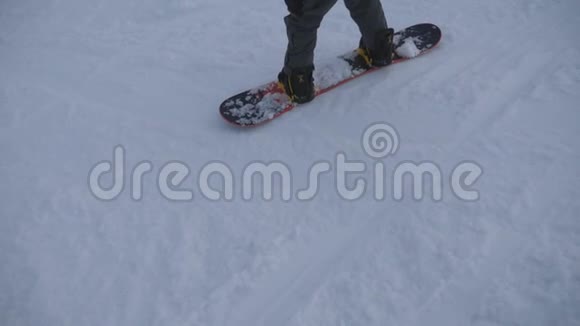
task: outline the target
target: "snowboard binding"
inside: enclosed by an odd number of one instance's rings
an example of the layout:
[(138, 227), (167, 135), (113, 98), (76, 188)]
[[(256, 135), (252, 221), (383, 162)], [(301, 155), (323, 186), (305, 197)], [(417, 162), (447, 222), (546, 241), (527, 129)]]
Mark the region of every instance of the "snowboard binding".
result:
[(309, 102), (313, 100), (315, 96), (315, 91), (313, 75), (314, 67), (309, 65), (308, 67), (296, 69), (292, 69), (290, 73), (286, 73), (285, 69), (280, 72), (278, 76), (279, 85), (290, 98), (293, 102), (301, 104)]
[(362, 36), (359, 43), (359, 47), (356, 52), (364, 59), (368, 66), (383, 67), (391, 64), (394, 57), (394, 46), (393, 41), (394, 31), (391, 27), (377, 32), (374, 37), (374, 45), (372, 50), (365, 45)]

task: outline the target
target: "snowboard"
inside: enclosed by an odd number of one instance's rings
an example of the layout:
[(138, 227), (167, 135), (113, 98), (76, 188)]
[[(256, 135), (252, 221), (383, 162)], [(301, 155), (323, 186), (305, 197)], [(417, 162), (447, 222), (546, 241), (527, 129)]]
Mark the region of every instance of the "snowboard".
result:
[[(248, 90), (227, 98), (220, 106), (219, 110), (221, 115), (226, 121), (238, 126), (247, 127), (256, 126), (269, 121), (293, 109), (299, 105), (291, 100), (277, 81), (274, 81)], [(314, 81), (317, 97), (347, 82), (362, 76), (368, 73), (382, 69), (387, 67), (373, 67), (368, 65), (363, 57), (358, 54), (357, 49), (346, 53), (321, 64), (317, 64), (314, 74)], [(395, 56), (391, 65), (405, 61), (425, 53), (436, 46), (442, 38), (441, 30), (434, 24), (425, 23), (411, 26), (396, 32), (393, 39), (395, 46)]]

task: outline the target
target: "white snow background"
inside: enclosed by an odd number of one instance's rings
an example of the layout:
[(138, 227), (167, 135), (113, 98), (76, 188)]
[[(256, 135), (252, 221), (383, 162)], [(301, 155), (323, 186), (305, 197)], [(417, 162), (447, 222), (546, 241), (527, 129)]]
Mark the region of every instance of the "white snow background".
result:
[[(390, 26), (400, 28), (424, 21), (438, 24), (444, 33), (441, 45), (430, 53), (353, 81), (257, 129), (239, 129), (228, 125), (219, 117), (218, 106), (226, 97), (274, 79), (283, 61), (286, 39), (282, 18), (286, 13), (284, 2), (249, 0), (1, 0), (0, 5), (0, 326), (55, 325), (289, 326), (526, 325), (580, 325), (580, 42), (580, 3), (576, 0), (382, 0)], [(349, 158), (374, 162), (361, 151), (360, 138), (365, 126), (382, 120), (396, 127), (401, 137), (400, 150), (384, 164), (391, 168), (400, 161), (435, 161), (446, 172), (465, 159), (479, 163), (485, 171), (476, 185), (481, 197), (478, 202), (462, 202), (446, 191), (443, 201), (411, 199), (374, 201), (370, 195), (353, 202), (338, 198), (330, 176), (322, 177), (319, 194), (310, 202), (256, 199), (211, 202), (195, 192), (192, 202), (173, 202), (162, 198), (154, 184), (155, 174), (164, 163), (177, 160), (188, 164), (193, 172), (184, 185), (193, 189), (198, 171), (206, 162), (225, 161), (236, 172), (252, 161), (282, 161), (292, 168), (297, 188), (305, 185), (309, 165), (319, 160), (332, 160), (336, 152), (344, 152)], [(125, 147), (128, 168), (149, 159), (155, 170), (146, 176), (142, 201), (132, 201), (128, 187), (115, 201), (103, 202), (92, 196), (87, 183), (89, 169), (98, 162), (110, 159), (117, 143)], [(340, 0), (320, 26), (316, 62), (344, 53), (358, 44), (359, 33)]]

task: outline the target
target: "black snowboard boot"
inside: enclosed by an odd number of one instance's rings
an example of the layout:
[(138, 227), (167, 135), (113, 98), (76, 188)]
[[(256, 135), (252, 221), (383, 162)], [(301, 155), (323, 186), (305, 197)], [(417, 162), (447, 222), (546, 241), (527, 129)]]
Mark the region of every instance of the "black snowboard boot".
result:
[(378, 31), (375, 35), (374, 44), (374, 48), (372, 49), (367, 48), (364, 43), (362, 37), (359, 43), (358, 53), (364, 58), (368, 65), (372, 66), (381, 67), (391, 64), (394, 56), (394, 46), (393, 42), (394, 30), (391, 28)]
[(292, 69), (292, 73), (288, 74), (283, 70), (279, 73), (278, 78), (279, 81), (282, 85), (286, 93), (291, 99), (293, 101), (297, 103), (307, 103), (314, 99), (315, 93), (313, 74), (314, 67), (312, 66), (298, 69)]

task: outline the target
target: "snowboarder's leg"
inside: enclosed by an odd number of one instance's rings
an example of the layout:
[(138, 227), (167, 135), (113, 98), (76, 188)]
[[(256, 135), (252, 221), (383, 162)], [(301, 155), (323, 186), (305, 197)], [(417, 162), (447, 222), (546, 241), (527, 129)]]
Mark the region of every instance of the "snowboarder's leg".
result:
[(366, 46), (373, 48), (375, 40), (374, 39), (375, 33), (379, 31), (387, 28), (387, 23), (383, 9), (380, 0), (344, 0), (346, 6), (350, 12), (352, 18), (358, 26)]
[(377, 66), (384, 66), (390, 64), (392, 60), (393, 51), (392, 46), (392, 39), (394, 31), (388, 28), (385, 16), (380, 0), (345, 0), (345, 5), (349, 10), (352, 18), (358, 26), (362, 36), (359, 46), (359, 53), (366, 59), (368, 63)]
[(285, 91), (290, 97), (294, 101), (298, 103), (305, 103), (311, 101), (315, 96), (315, 92), (313, 76), (314, 64), (314, 50), (316, 46), (317, 35), (317, 31), (325, 14), (330, 10), (337, 0), (286, 0), (287, 6), (291, 14), (285, 17), (285, 21), (287, 29), (288, 43), (283, 70), (279, 74), (278, 79)]
[(316, 45), (317, 37), (317, 31), (325, 14), (326, 14), (338, 0), (286, 0), (290, 14), (284, 18), (287, 30), (288, 45), (285, 57), (284, 70), (287, 73), (291, 73), (292, 69), (309, 67), (313, 65), (314, 50)]

